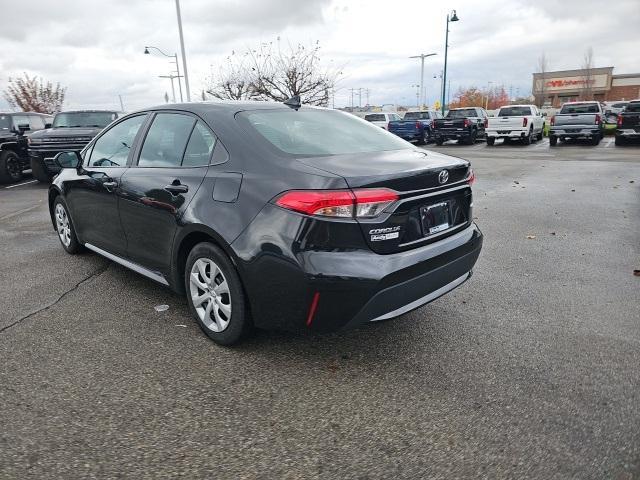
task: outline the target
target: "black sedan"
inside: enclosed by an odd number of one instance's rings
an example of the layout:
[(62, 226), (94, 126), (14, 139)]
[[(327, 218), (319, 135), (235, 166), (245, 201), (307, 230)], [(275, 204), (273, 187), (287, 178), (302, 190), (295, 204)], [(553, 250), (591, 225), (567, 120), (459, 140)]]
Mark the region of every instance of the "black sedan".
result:
[(87, 248), (186, 295), (192, 313), (204, 332), (219, 344), (234, 344), (254, 327), (325, 332), (354, 327), (373, 321), (393, 318), (425, 304), (455, 288), (469, 278), (482, 246), (482, 234), (472, 220), (472, 171), (468, 161), (422, 150), (348, 113), (299, 105), (295, 101), (284, 104), (263, 102), (229, 103), (195, 103), (156, 107), (124, 116), (99, 134), (80, 152), (62, 152), (55, 159), (63, 168), (48, 190), (51, 218), (64, 249), (71, 254)]

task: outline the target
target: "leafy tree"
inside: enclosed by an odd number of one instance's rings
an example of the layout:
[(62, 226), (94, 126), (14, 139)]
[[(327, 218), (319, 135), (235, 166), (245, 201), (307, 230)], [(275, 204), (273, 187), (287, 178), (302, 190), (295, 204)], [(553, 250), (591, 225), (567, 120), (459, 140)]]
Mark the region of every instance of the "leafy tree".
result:
[(489, 89), (479, 89), (478, 87), (472, 86), (473, 87), (459, 88), (449, 106), (450, 108), (471, 107), (483, 107), (492, 110), (504, 105), (508, 105), (510, 103), (508, 94), (503, 86)]
[(66, 87), (61, 87), (59, 83), (54, 86), (50, 81), (45, 81), (40, 77), (35, 76), (31, 77), (25, 72), (22, 77), (14, 78), (10, 77), (8, 87), (3, 91), (3, 95), (11, 107), (20, 109), (23, 111), (29, 111), (52, 114), (61, 110), (63, 105), (66, 93)]

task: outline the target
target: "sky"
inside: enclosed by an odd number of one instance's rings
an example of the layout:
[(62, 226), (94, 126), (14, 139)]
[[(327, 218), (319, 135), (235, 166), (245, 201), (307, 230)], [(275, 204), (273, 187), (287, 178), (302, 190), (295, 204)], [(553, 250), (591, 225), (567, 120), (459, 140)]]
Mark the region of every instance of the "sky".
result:
[[(231, 52), (240, 52), (267, 42), (319, 43), (323, 68), (341, 73), (335, 89), (335, 107), (351, 104), (351, 88), (369, 89), (369, 103), (415, 105), (417, 84), (420, 80), (420, 61), (407, 57), (424, 53), (438, 54), (425, 60), (425, 91), (430, 104), (434, 102), (440, 89), (440, 73), (443, 67), (446, 15), (455, 8), (460, 21), (450, 24), (448, 75), (453, 93), (460, 87), (503, 86), (514, 95), (529, 95), (538, 58), (544, 51), (551, 70), (580, 68), (585, 50), (593, 46), (595, 66), (615, 66), (614, 73), (640, 73), (640, 0), (535, 0), (434, 1), (430, 0), (180, 0), (189, 77), (193, 97), (198, 100), (211, 75), (217, 73)], [(1, 21), (0, 26), (0, 90), (5, 90), (9, 78), (26, 72), (68, 87), (65, 108), (119, 108), (119, 95), (127, 112), (164, 102), (165, 93), (171, 96), (170, 80), (158, 77), (169, 73), (174, 67), (162, 55), (143, 55), (144, 45), (156, 46), (171, 54), (180, 50), (174, 0), (64, 0), (17, 3), (13, 0), (0, 0)], [(4, 98), (0, 97), (0, 110), (10, 109)], [(364, 91), (360, 102), (367, 103)]]

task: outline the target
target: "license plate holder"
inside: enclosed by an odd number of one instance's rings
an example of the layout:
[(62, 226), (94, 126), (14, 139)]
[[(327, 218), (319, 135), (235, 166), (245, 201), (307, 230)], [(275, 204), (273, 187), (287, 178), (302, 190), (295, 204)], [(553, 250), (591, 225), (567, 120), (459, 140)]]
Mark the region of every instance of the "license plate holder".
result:
[(420, 211), (423, 230), (423, 235), (426, 237), (436, 234), (451, 228), (451, 208), (450, 201), (443, 201), (438, 203), (421, 207)]

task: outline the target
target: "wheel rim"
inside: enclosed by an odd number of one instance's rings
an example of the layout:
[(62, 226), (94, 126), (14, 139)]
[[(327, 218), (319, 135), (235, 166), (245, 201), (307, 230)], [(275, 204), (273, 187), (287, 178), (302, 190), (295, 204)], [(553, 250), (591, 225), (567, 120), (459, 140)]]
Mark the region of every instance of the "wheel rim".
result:
[(231, 297), (227, 280), (217, 264), (208, 258), (200, 258), (193, 264), (190, 274), (190, 294), (193, 305), (199, 318), (207, 328), (215, 332), (221, 332), (228, 327), (231, 317)]
[(57, 231), (60, 239), (64, 246), (69, 247), (71, 240), (71, 229), (69, 219), (66, 211), (62, 204), (58, 203), (55, 210), (55, 215)]
[(7, 159), (6, 164), (6, 169), (10, 176), (14, 178), (19, 176), (21, 172), (18, 160), (14, 157), (11, 157)]

